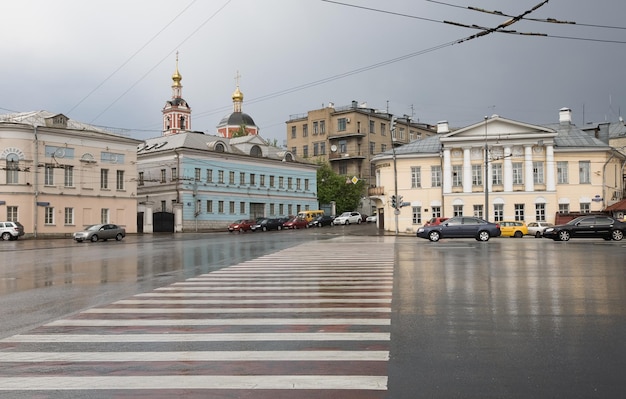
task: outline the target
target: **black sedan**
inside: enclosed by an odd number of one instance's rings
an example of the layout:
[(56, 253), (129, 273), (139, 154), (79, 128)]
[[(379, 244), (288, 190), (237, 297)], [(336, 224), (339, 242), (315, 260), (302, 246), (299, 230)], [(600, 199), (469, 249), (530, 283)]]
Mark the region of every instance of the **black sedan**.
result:
[(428, 239), (434, 242), (438, 241), (442, 238), (474, 238), (479, 241), (487, 241), (492, 237), (497, 237), (501, 235), (500, 228), (498, 224), (488, 222), (480, 218), (475, 217), (457, 216), (449, 219), (438, 225), (426, 226), (420, 227), (417, 231), (416, 237)]
[(556, 241), (567, 241), (571, 238), (602, 238), (606, 240), (612, 240), (619, 241), (623, 239), (626, 232), (626, 223), (620, 221), (605, 215), (590, 215), (576, 218), (564, 224), (546, 228), (543, 232), (543, 237), (552, 239)]
[(309, 227), (314, 227), (333, 226), (333, 223), (334, 217), (329, 215), (324, 215), (316, 218), (309, 222)]

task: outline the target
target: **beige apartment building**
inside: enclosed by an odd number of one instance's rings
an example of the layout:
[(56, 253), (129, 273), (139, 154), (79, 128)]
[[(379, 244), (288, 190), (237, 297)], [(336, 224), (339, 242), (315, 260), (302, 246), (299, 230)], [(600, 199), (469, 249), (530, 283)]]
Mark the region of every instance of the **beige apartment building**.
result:
[(0, 175), (0, 220), (18, 221), (24, 225), (26, 236), (34, 237), (51, 236), (68, 236), (90, 224), (113, 223), (123, 226), (129, 233), (137, 232), (137, 192), (136, 173), (137, 147), (142, 141), (133, 139), (72, 120), (62, 114), (55, 114), (45, 111), (0, 115), (0, 161), (3, 171)]
[(387, 111), (370, 108), (353, 100), (352, 105), (336, 107), (332, 102), (322, 108), (298, 115), (292, 115), (286, 123), (287, 133), (287, 149), (292, 153), (310, 160), (330, 163), (333, 170), (338, 174), (365, 180), (368, 186), (375, 184), (374, 171), (370, 162), (371, 158), (389, 150), (393, 146), (399, 146), (436, 134), (436, 126), (415, 122), (409, 116), (397, 117), (395, 135), (391, 134), (391, 123), (393, 115)]
[[(370, 188), (369, 195), (378, 210), (378, 225), (385, 230), (412, 234), (431, 217), (475, 216), (494, 221), (510, 220), (555, 222), (558, 214), (604, 212), (625, 198), (626, 157), (623, 152), (609, 144), (609, 135), (598, 136), (594, 130), (584, 131), (572, 124), (571, 109), (564, 108), (559, 111), (559, 123), (544, 125), (535, 125), (512, 120), (495, 115), (477, 123), (451, 132), (446, 123), (440, 123), (438, 135), (397, 148), (394, 155), (391, 151), (375, 156), (372, 162), (375, 172), (375, 187)], [(397, 178), (397, 192), (405, 206), (401, 207), (396, 221), (390, 198), (396, 193), (394, 182)], [(625, 215), (617, 209), (613, 214), (620, 219)]]

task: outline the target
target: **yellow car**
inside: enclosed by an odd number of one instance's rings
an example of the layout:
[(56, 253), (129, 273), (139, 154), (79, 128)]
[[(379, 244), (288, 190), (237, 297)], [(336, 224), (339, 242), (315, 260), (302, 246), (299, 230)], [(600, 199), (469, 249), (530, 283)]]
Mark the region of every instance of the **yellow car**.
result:
[(522, 238), (523, 236), (528, 234), (528, 229), (526, 224), (522, 221), (502, 221), (498, 223), (501, 230), (501, 236), (506, 237), (511, 237)]

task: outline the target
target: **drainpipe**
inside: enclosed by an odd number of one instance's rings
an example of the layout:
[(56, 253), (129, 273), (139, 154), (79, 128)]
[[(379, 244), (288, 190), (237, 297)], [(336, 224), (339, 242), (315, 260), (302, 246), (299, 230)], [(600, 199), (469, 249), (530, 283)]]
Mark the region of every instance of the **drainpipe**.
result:
[(34, 163), (33, 167), (34, 173), (34, 179), (33, 183), (34, 187), (34, 208), (33, 213), (34, 217), (33, 232), (33, 237), (37, 239), (38, 221), (38, 204), (39, 190), (38, 192), (39, 187), (38, 178), (39, 174), (38, 167), (39, 163), (38, 159), (39, 151), (39, 144), (38, 139), (37, 126), (36, 125), (33, 127), (34, 131), (34, 145), (35, 149), (34, 154)]

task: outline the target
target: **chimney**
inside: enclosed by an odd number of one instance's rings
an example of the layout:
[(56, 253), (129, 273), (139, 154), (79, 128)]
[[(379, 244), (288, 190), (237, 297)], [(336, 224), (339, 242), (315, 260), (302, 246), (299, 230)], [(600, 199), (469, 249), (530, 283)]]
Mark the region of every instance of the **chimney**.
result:
[(567, 108), (561, 108), (559, 112), (559, 123), (562, 124), (571, 124), (572, 120), (571, 109)]
[(437, 124), (437, 133), (448, 133), (450, 132), (449, 129), (448, 121), (439, 121)]

